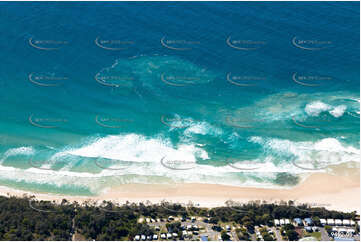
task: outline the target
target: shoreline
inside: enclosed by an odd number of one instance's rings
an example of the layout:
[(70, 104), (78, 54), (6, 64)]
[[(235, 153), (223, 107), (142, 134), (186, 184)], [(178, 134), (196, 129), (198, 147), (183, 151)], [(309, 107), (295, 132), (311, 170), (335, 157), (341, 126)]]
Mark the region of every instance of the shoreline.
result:
[(166, 201), (173, 203), (187, 204), (191, 201), (195, 206), (204, 207), (213, 207), (226, 206), (225, 202), (228, 200), (244, 203), (252, 201), (265, 201), (269, 203), (275, 203), (292, 200), (295, 204), (306, 203), (312, 206), (319, 206), (324, 207), (329, 210), (334, 210), (346, 212), (356, 211), (360, 214), (360, 172), (358, 163), (354, 162), (353, 164), (348, 163), (330, 167), (330, 173), (312, 173), (299, 184), (291, 189), (265, 188), (239, 187), (223, 185), (203, 184), (196, 183), (164, 185), (158, 184), (126, 184), (111, 188), (99, 195), (95, 196), (77, 196), (37, 193), (13, 189), (5, 187), (0, 187), (0, 195), (7, 196), (16, 196), (20, 197), (24, 195), (30, 196), (34, 195), (39, 200), (46, 200), (59, 202), (63, 199), (73, 202), (75, 201), (79, 203), (90, 202), (100, 202), (107, 200), (122, 204), (127, 202), (133, 202), (137, 203), (150, 201), (152, 203), (159, 203)]

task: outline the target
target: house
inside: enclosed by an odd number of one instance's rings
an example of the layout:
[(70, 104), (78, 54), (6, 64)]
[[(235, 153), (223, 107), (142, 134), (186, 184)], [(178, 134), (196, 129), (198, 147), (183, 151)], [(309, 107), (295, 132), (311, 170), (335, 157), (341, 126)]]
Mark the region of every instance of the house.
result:
[(172, 234), (168, 233), (167, 234), (167, 239), (171, 239), (172, 238)]
[(148, 235), (147, 238), (148, 241), (152, 240), (152, 236), (150, 235)]
[(342, 222), (344, 226), (350, 226), (350, 220), (346, 219), (343, 219)]
[(280, 223), (282, 227), (285, 223), (284, 219), (280, 219)]
[(327, 225), (334, 225), (335, 224), (334, 219), (327, 219)]
[(154, 234), (153, 236), (153, 240), (158, 240), (158, 235)]
[(191, 217), (191, 222), (195, 222), (196, 220), (196, 218), (195, 217)]
[(150, 223), (150, 218), (146, 218), (146, 222), (149, 223)]
[(226, 225), (226, 230), (229, 231), (231, 230), (231, 227), (228, 225)]
[(201, 236), (201, 241), (208, 241), (208, 237), (206, 235), (202, 235), (204, 236)]
[(140, 239), (140, 235), (136, 235), (135, 237), (135, 241), (139, 241)]
[(314, 232), (318, 232), (319, 230), (319, 228), (315, 226), (313, 226), (312, 229)]
[(322, 226), (325, 226), (327, 224), (326, 219), (320, 219), (320, 222)]
[(146, 240), (146, 236), (145, 235), (141, 235), (141, 240), (144, 241)]
[(306, 232), (312, 233), (313, 232), (312, 227), (308, 226), (305, 227)]
[(278, 219), (274, 219), (274, 224), (275, 226), (279, 226), (280, 225), (280, 221)]
[(187, 229), (188, 231), (192, 229), (192, 225), (187, 225)]
[(285, 219), (285, 224), (290, 224), (290, 220), (289, 219)]
[(340, 226), (342, 226), (342, 220), (340, 219), (335, 219), (335, 225)]
[(162, 233), (161, 235), (161, 239), (166, 239), (166, 234)]
[(185, 231), (182, 231), (182, 235), (183, 237), (187, 237), (188, 233), (187, 235), (187, 231), (183, 230)]
[(310, 226), (314, 225), (313, 224), (313, 220), (310, 218), (306, 218), (304, 219), (305, 225)]
[(178, 234), (176, 233), (172, 233), (172, 237), (175, 238), (179, 237), (178, 236)]
[(351, 234), (355, 234), (356, 233), (355, 229), (347, 229), (347, 233)]
[(156, 222), (155, 219), (151, 218), (151, 222), (153, 223)]
[(355, 222), (352, 220), (350, 220), (350, 224), (351, 226), (355, 226)]
[(160, 227), (158, 226), (156, 226), (155, 229), (156, 231), (160, 231)]
[(303, 226), (303, 223), (301, 219), (299, 218), (295, 218), (294, 220), (294, 224), (297, 226)]
[(174, 219), (174, 217), (173, 216), (169, 216), (168, 219), (168, 221), (173, 221)]

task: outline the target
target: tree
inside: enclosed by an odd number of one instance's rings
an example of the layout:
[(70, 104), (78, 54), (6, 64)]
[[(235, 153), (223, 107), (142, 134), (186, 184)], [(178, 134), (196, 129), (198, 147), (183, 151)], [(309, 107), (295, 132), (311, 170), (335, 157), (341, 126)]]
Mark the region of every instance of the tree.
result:
[(287, 230), (286, 233), (287, 238), (288, 236), (288, 240), (293, 241), (297, 241), (299, 237), (298, 233), (294, 230)]
[(223, 241), (230, 241), (230, 237), (227, 233), (226, 231), (222, 231), (221, 233), (221, 237)]

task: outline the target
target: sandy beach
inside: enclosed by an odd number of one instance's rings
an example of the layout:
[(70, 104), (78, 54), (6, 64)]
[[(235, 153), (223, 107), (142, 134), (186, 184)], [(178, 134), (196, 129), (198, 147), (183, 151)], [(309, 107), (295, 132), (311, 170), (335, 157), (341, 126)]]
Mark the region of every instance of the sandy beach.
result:
[(321, 206), (327, 209), (342, 211), (358, 211), (360, 214), (360, 172), (358, 163), (353, 162), (331, 167), (328, 173), (313, 173), (306, 178), (301, 184), (289, 189), (274, 189), (241, 187), (206, 184), (189, 184), (167, 185), (135, 184), (126, 184), (109, 190), (98, 196), (90, 197), (70, 196), (66, 196), (47, 194), (36, 194), (29, 192), (0, 187), (0, 195), (8, 195), (23, 196), (24, 194), (36, 196), (37, 199), (44, 200), (60, 201), (64, 198), (70, 201), (84, 202), (87, 201), (97, 201), (110, 200), (121, 203), (130, 202), (144, 202), (149, 201), (153, 203), (158, 203), (164, 200), (175, 203), (187, 204), (191, 201), (194, 205), (202, 207), (209, 207), (224, 206), (226, 201), (230, 200), (238, 202), (245, 202), (258, 200), (270, 202), (275, 202), (292, 200), (298, 203), (307, 203), (314, 206)]

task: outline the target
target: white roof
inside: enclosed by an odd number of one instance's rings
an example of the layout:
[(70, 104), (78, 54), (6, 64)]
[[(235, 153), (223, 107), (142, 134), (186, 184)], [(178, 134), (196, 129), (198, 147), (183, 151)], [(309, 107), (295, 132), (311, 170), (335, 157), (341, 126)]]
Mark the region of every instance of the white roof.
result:
[(280, 219), (280, 223), (282, 224), (286, 224), (285, 223), (284, 219)]
[(167, 234), (167, 238), (171, 238), (172, 236), (172, 234), (168, 233)]
[(145, 240), (146, 236), (145, 235), (141, 235), (142, 240)]
[(150, 219), (148, 218), (146, 218), (146, 222), (149, 223), (150, 221)]
[(285, 223), (288, 224), (290, 223), (290, 220), (289, 219), (285, 219)]
[(154, 234), (153, 237), (155, 239), (159, 238), (158, 237), (158, 235)]
[(350, 224), (350, 220), (346, 219), (343, 219), (343, 224), (348, 224), (349, 225)]
[(351, 225), (355, 225), (355, 223), (352, 219), (350, 222)]
[(326, 223), (326, 219), (320, 219), (321, 224), (322, 223)]
[(172, 233), (173, 237), (177, 237), (179, 235), (176, 233)]
[(327, 223), (334, 223), (334, 219), (327, 219)]
[(165, 234), (161, 234), (161, 238), (166, 238), (166, 235)]
[(139, 240), (140, 238), (139, 234), (138, 236), (137, 234), (135, 237), (135, 240)]
[(340, 224), (342, 224), (342, 220), (340, 219), (335, 219), (335, 223)]
[(347, 232), (351, 232), (354, 233), (356, 231), (353, 229), (347, 229)]
[(182, 233), (183, 235), (187, 235), (187, 231), (183, 230)]
[(274, 222), (275, 224), (279, 224), (280, 223), (278, 219), (274, 219)]

